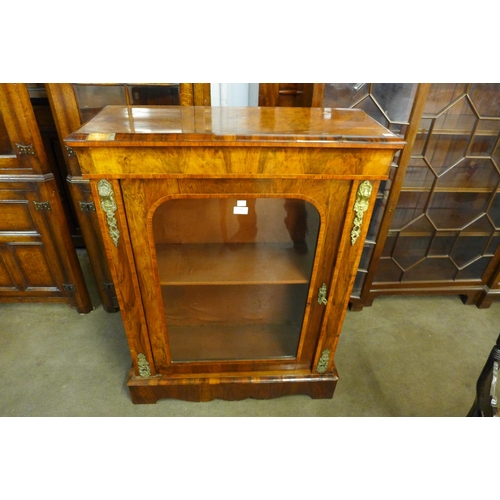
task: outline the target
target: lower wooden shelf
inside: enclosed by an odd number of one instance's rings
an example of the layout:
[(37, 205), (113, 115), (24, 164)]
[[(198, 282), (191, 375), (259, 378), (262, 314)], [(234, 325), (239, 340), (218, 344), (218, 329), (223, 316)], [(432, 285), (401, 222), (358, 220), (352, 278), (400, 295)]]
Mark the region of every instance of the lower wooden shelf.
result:
[(203, 325), (189, 325), (181, 326), (169, 325), (168, 330), (169, 342), (173, 362), (188, 361), (210, 361), (295, 358), (301, 331), (301, 323), (296, 324), (281, 324)]

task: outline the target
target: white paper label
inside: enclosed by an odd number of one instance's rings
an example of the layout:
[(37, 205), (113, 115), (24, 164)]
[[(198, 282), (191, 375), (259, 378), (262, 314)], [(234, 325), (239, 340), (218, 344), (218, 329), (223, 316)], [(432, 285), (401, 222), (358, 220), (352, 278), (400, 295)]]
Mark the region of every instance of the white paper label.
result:
[(248, 213), (248, 207), (244, 206), (238, 206), (233, 208), (233, 214), (243, 214), (247, 215)]

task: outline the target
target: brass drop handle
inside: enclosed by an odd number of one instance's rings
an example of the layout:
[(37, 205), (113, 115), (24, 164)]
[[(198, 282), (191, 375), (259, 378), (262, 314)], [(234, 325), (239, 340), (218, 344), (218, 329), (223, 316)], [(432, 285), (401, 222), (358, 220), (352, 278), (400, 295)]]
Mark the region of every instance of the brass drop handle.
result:
[(326, 305), (328, 301), (327, 300), (326, 296), (327, 294), (327, 288), (325, 283), (323, 283), (319, 290), (318, 297), (318, 303), (321, 305)]

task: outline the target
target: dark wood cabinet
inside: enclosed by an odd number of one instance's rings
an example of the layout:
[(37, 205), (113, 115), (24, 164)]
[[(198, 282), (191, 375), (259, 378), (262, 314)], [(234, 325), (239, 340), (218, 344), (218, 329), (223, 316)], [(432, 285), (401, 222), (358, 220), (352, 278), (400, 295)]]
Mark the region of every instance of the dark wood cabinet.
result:
[(65, 163), (63, 152), (64, 145), (60, 140), (47, 95), (45, 87), (43, 83), (27, 84), (31, 103), (37, 124), (49, 162), (61, 196), (61, 200), (69, 227), (72, 238), (76, 248), (81, 249), (85, 247), (72, 201), (68, 183), (66, 182), (67, 170)]
[(314, 84), (310, 83), (269, 83), (259, 85), (259, 97), (258, 106), (283, 107), (310, 107), (312, 104)]
[[(201, 83), (159, 84), (142, 84), (126, 83), (104, 84), (93, 83), (89, 84), (52, 83), (45, 86), (61, 145), (64, 138), (94, 116), (106, 105), (143, 105), (147, 104), (158, 105), (210, 105), (210, 85)], [(72, 148), (62, 147), (64, 160), (61, 165), (62, 175), (65, 179), (67, 188), (78, 228), (78, 233), (82, 236), (98, 286), (101, 302), (106, 311), (113, 312), (119, 309), (113, 282), (105, 254), (104, 245), (98, 227), (98, 221), (95, 211), (95, 205), (88, 181), (83, 178), (78, 160)]]
[(56, 301), (68, 303), (82, 313), (91, 312), (92, 306), (71, 236), (60, 193), (61, 186), (56, 179), (55, 170), (46, 151), (37, 123), (26, 84), (0, 84), (0, 302), (34, 301)]
[(250, 108), (109, 106), (65, 140), (68, 147), (76, 153), (83, 177), (90, 180), (101, 231), (115, 285), (133, 361), (128, 384), (134, 403), (154, 403), (159, 397), (203, 401), (214, 399), (271, 398), (289, 394), (308, 394), (315, 398), (332, 397), (337, 380), (334, 355), (379, 184), (387, 178), (394, 153), (403, 147), (403, 141), (359, 110), (292, 108)]

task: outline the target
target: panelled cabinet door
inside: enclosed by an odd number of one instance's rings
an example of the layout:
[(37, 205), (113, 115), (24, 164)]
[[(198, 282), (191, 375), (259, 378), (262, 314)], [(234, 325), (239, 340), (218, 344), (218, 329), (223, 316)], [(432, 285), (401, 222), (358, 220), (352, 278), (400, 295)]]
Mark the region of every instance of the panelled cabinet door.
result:
[(68, 303), (83, 313), (92, 310), (92, 306), (64, 213), (57, 186), (45, 153), (25, 84), (0, 84), (0, 301), (62, 301)]
[(50, 218), (51, 206), (50, 200), (41, 200), (36, 182), (0, 182), (0, 251), (2, 258), (4, 274), (1, 287), (2, 291), (25, 292), (32, 296), (43, 297), (44, 294), (56, 297), (63, 292), (62, 286), (69, 292), (72, 287), (65, 277), (61, 267), (58, 263), (58, 259), (51, 236)]

